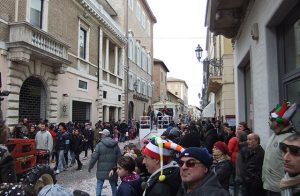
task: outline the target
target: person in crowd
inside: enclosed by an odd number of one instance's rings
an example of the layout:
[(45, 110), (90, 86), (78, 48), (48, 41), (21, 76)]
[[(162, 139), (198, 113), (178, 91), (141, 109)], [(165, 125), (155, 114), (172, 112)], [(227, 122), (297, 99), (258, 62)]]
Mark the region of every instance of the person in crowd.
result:
[(159, 195), (168, 196), (172, 196), (176, 195), (178, 188), (180, 184), (179, 168), (176, 162), (170, 160), (170, 150), (163, 148), (161, 155), (159, 148), (155, 142), (155, 140), (152, 140), (144, 147), (143, 152), (144, 157), (143, 159), (143, 163), (146, 167), (148, 172), (151, 174), (146, 183), (146, 186), (143, 195), (146, 196), (154, 196)]
[(231, 160), (233, 164), (234, 166), (236, 162), (236, 156), (238, 152), (238, 143), (236, 135), (233, 135), (235, 136), (231, 138), (228, 143), (228, 149)]
[(114, 129), (113, 135), (113, 139), (117, 142), (119, 141), (119, 135), (118, 126), (115, 126)]
[(123, 120), (119, 127), (120, 138), (119, 139), (120, 142), (124, 142), (125, 141), (126, 133), (127, 131), (128, 133), (128, 125), (126, 121), (127, 120)]
[(224, 140), (223, 140), (228, 146), (229, 140), (233, 137), (235, 137), (235, 131), (230, 127), (228, 123), (223, 123), (224, 136)]
[(50, 154), (52, 152), (53, 144), (53, 140), (51, 135), (47, 129), (46, 128), (46, 124), (45, 122), (41, 122), (39, 126), (40, 128), (40, 129), (37, 133), (35, 138), (36, 146), (37, 149), (41, 149), (48, 150)]
[[(82, 153), (83, 145), (83, 138), (78, 129), (74, 129), (73, 132), (71, 139), (70, 148), (70, 152), (71, 150), (74, 154), (74, 159), (77, 161), (78, 167), (76, 170), (81, 170), (82, 168), (82, 164), (79, 158), (81, 151)], [(72, 164), (73, 165), (75, 161), (70, 163)]]
[(205, 131), (204, 136), (204, 148), (205, 146), (207, 150), (208, 150), (211, 155), (212, 153), (213, 144), (218, 141), (218, 136), (216, 130), (213, 125), (212, 123), (209, 123)]
[(252, 196), (265, 195), (265, 191), (263, 188), (261, 177), (262, 175), (262, 167), (264, 156), (264, 151), (260, 144), (260, 136), (254, 133), (250, 133), (247, 137), (248, 150), (245, 157), (245, 176), (243, 177), (244, 181), (245, 192), (247, 196)]
[(228, 149), (227, 145), (223, 142), (221, 141), (219, 141), (215, 143), (213, 149), (213, 163), (210, 169), (210, 170), (216, 174), (219, 181), (223, 188), (228, 191), (229, 189), (229, 183), (231, 175), (233, 171), (233, 167), (228, 155)]
[(155, 116), (154, 111), (151, 106), (150, 104), (148, 107), (148, 113), (147, 114), (150, 118), (150, 129), (152, 129)]
[(284, 169), (286, 173), (282, 180), (280, 181), (281, 195), (283, 196), (300, 195), (300, 134), (298, 133), (294, 133), (294, 134), (288, 137), (282, 142), (278, 145), (282, 153), (284, 164)]
[(92, 155), (89, 165), (88, 171), (91, 172), (91, 170), (97, 162), (97, 168), (96, 175), (97, 179), (96, 188), (96, 196), (101, 196), (101, 193), (103, 185), (105, 180), (108, 179), (111, 187), (112, 192), (112, 196), (116, 196), (117, 188), (116, 186), (117, 182), (117, 177), (115, 174), (109, 177), (109, 173), (115, 166), (116, 168), (118, 158), (121, 156), (121, 152), (119, 147), (117, 143), (110, 136), (110, 132), (106, 129), (99, 133), (101, 134), (101, 138), (100, 142), (96, 145), (95, 151)]
[(51, 154), (51, 162), (54, 163), (54, 157), (56, 158), (56, 162), (58, 157), (57, 155), (56, 148), (55, 150), (56, 142), (56, 131), (57, 133), (56, 126), (54, 124), (50, 124), (49, 129), (49, 133), (51, 134), (53, 142), (53, 145), (54, 147)]
[(247, 133), (247, 135), (253, 132), (248, 128), (248, 126), (246, 122), (239, 122), (239, 124), (237, 130), (238, 131), (243, 131)]
[(224, 138), (225, 134), (223, 130), (221, 125), (221, 121), (219, 120), (218, 119), (215, 123), (215, 127), (218, 137), (218, 141), (224, 141)]
[(279, 185), (280, 181), (284, 175), (284, 169), (282, 156), (279, 147), (279, 143), (289, 136), (293, 134), (294, 130), (292, 123), (290, 120), (295, 112), (296, 108), (296, 103), (292, 104), (287, 101), (283, 101), (282, 106), (278, 105), (270, 112), (269, 125), (273, 132), (269, 139), (267, 146), (266, 146), (264, 159), (262, 172), (262, 176), (263, 186), (266, 191), (267, 189), (267, 195), (272, 196), (280, 195), (280, 189)]
[(0, 119), (0, 183), (12, 183), (17, 182), (17, 178), (16, 173), (14, 158), (13, 158), (5, 145), (7, 141), (8, 137), (8, 132), (9, 132), (7, 127), (2, 119)]
[(223, 196), (229, 196), (229, 194), (222, 186), (217, 179), (217, 177), (214, 173), (209, 170), (212, 164), (212, 158), (207, 149), (205, 148), (191, 147), (186, 149), (180, 154), (179, 158), (180, 174), (182, 182), (182, 185), (178, 191), (176, 196), (192, 196), (196, 195)]
[(69, 145), (69, 135), (67, 131), (67, 127), (66, 127), (65, 123), (62, 122), (58, 124), (59, 130), (57, 133), (56, 138), (56, 145), (55, 147), (58, 155), (58, 159), (56, 162), (56, 167), (55, 165), (56, 170), (55, 173), (58, 174), (62, 171), (67, 169), (67, 166), (65, 156), (65, 151), (67, 151), (67, 145)]
[(245, 182), (244, 178), (246, 174), (245, 173), (246, 168), (245, 170), (246, 165), (245, 161), (246, 159), (245, 157), (248, 151), (247, 137), (247, 133), (243, 131), (237, 131), (238, 151), (236, 156), (236, 160), (235, 169), (233, 172), (234, 173), (233, 176), (235, 179), (231, 179), (234, 180), (234, 187), (235, 195), (239, 195), (239, 191), (241, 195), (244, 195), (246, 191), (245, 190), (243, 183)]
[(143, 165), (143, 156), (138, 156), (135, 160), (136, 164), (135, 171), (140, 177), (141, 181), (141, 188), (143, 192), (145, 188), (146, 187), (146, 183), (150, 175), (148, 172), (146, 167), (144, 163)]
[(14, 128), (12, 132), (12, 137), (15, 138), (25, 138), (28, 133), (28, 129), (23, 123), (23, 119), (20, 119), (18, 123)]
[[(126, 156), (122, 156), (118, 159), (117, 163), (117, 167), (116, 171), (121, 180), (121, 184), (118, 187), (116, 195), (119, 196), (138, 196), (142, 195), (141, 182), (141, 180), (138, 174), (134, 172), (135, 170), (135, 166), (136, 164), (133, 158)], [(114, 174), (111, 170), (110, 175)]]
[(33, 123), (31, 126), (30, 124), (30, 128), (28, 133), (27, 136), (28, 139), (35, 139), (36, 134), (37, 132), (36, 131), (36, 127)]
[(84, 138), (84, 147), (85, 155), (83, 159), (87, 159), (88, 154), (88, 150), (90, 147), (92, 154), (94, 150), (94, 143), (93, 145), (94, 137), (94, 133), (91, 126), (91, 123), (86, 123), (85, 125), (85, 129), (84, 129), (82, 134)]

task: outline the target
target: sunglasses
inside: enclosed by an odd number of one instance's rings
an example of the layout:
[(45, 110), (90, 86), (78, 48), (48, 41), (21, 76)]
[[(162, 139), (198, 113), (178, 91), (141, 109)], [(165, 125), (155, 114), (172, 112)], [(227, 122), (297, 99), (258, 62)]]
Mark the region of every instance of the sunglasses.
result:
[(195, 167), (196, 164), (201, 164), (201, 162), (196, 161), (192, 159), (185, 161), (179, 160), (178, 164), (181, 168), (185, 163), (186, 167), (191, 168)]
[(287, 149), (289, 149), (290, 154), (294, 155), (295, 156), (300, 156), (300, 147), (293, 145), (288, 145), (282, 142), (280, 143), (279, 144), (279, 148), (283, 153), (287, 153)]

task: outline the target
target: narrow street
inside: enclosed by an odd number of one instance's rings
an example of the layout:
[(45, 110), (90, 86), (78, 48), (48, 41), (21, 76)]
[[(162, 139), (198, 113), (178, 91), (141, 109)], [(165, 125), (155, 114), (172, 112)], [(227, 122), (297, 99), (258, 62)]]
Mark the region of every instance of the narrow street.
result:
[[(76, 171), (77, 165), (76, 163), (73, 167), (68, 168), (68, 170), (60, 173), (61, 174), (56, 175), (57, 180), (57, 184), (60, 184), (67, 188), (69, 188), (72, 190), (80, 190), (84, 191), (88, 193), (92, 196), (96, 195), (95, 191), (96, 183), (96, 164), (94, 167), (91, 172), (90, 174), (88, 171), (88, 166), (91, 156), (91, 152), (89, 149), (88, 153), (88, 157), (87, 161), (82, 159), (84, 156), (84, 152), (82, 152), (80, 157), (83, 164), (83, 167), (81, 171)], [(102, 195), (108, 196), (111, 195), (111, 190), (108, 181), (105, 181), (102, 192)], [(138, 136), (136, 139), (120, 143), (118, 144), (122, 152), (124, 147), (124, 146), (129, 143), (133, 143), (137, 145), (139, 145), (139, 141)], [(54, 163), (50, 166), (54, 167)]]

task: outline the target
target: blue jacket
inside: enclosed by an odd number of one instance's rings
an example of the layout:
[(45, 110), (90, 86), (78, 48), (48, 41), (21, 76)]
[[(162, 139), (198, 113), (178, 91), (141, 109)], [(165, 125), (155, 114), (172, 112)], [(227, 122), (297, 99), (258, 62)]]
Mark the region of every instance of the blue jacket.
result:
[(141, 196), (142, 194), (141, 184), (141, 180), (138, 174), (132, 174), (120, 179), (122, 180), (122, 181), (118, 188), (117, 192), (117, 196)]

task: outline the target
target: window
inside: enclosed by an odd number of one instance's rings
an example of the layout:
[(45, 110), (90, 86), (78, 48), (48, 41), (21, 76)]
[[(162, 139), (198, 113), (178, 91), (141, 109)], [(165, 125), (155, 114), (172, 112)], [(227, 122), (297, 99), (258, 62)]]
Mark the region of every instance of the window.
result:
[(85, 59), (86, 59), (86, 47), (87, 35), (87, 31), (81, 27), (80, 29), (79, 42), (79, 48), (80, 58)]
[(150, 53), (148, 53), (147, 58), (147, 70), (148, 74), (152, 75), (152, 63)]
[(132, 11), (133, 9), (133, 0), (128, 0), (128, 6)]
[(142, 12), (142, 13), (141, 17), (142, 15), (141, 20), (142, 26), (145, 30), (146, 26), (146, 17), (144, 12)]
[(139, 43), (137, 41), (136, 50), (136, 64), (141, 67), (141, 51)]
[(78, 87), (80, 89), (88, 90), (87, 89), (87, 82), (82, 80), (79, 80)]
[(130, 72), (129, 74), (128, 85), (129, 90), (134, 90), (133, 83), (133, 76)]
[(151, 28), (149, 19), (147, 19), (147, 25), (146, 29), (147, 27), (147, 33), (149, 37), (151, 34)]
[(107, 91), (103, 91), (103, 99), (106, 99), (107, 97)]
[(141, 7), (138, 1), (137, 2), (136, 15), (136, 16), (139, 22), (141, 19)]
[(151, 84), (148, 84), (148, 97), (152, 97), (152, 88)]
[(121, 95), (118, 95), (118, 101), (121, 101)]
[(30, 23), (35, 26), (41, 28), (42, 28), (42, 23), (43, 7), (43, 0), (31, 0), (30, 3)]
[[(300, 92), (300, 13), (299, 11), (300, 7), (300, 3), (298, 3), (293, 10), (291, 10), (289, 15), (282, 21), (281, 25), (278, 26), (278, 52), (279, 60), (278, 58), (279, 66), (279, 75), (281, 87), (280, 90), (280, 100), (286, 99), (292, 103), (295, 103), (299, 106), (300, 102), (299, 94)], [(300, 130), (300, 123), (299, 119), (300, 113), (299, 107), (298, 106), (297, 111), (293, 116), (292, 120), (296, 130)]]

